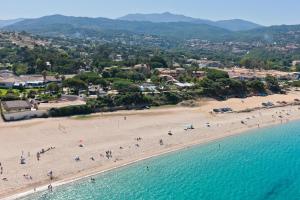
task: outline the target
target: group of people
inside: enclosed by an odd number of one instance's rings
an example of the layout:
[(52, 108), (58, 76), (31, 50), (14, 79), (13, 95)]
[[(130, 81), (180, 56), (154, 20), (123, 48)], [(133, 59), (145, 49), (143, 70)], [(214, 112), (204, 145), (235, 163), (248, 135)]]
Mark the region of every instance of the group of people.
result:
[(41, 151), (37, 152), (36, 157), (38, 162), (40, 160), (41, 154), (44, 154), (49, 151), (55, 149), (55, 147), (49, 147), (49, 148), (45, 150), (46, 149), (41, 149)]
[(32, 180), (33, 179), (32, 176), (28, 175), (29, 174), (24, 174), (23, 177), (27, 180)]
[(111, 150), (107, 150), (109, 151), (106, 151), (106, 158), (109, 159), (113, 157), (112, 155), (112, 151)]
[[(0, 164), (0, 175), (3, 175), (3, 167), (1, 161)], [(8, 179), (4, 177), (4, 178), (1, 179), (4, 181), (8, 181)]]

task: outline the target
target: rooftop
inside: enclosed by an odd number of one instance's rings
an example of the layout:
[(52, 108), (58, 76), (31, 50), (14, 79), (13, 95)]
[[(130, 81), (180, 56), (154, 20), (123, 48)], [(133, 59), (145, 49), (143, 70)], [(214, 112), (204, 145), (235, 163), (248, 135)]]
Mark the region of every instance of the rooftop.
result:
[(24, 110), (31, 109), (31, 104), (27, 101), (18, 100), (14, 101), (3, 101), (2, 103), (3, 107), (6, 111), (19, 110)]

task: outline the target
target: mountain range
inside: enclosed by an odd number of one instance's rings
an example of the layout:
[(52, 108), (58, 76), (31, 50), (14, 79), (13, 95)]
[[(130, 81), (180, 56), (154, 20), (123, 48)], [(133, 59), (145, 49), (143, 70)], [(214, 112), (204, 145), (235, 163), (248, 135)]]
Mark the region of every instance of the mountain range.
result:
[(165, 23), (172, 22), (185, 22), (201, 24), (205, 24), (225, 29), (232, 31), (242, 31), (249, 30), (262, 27), (261, 25), (248, 21), (239, 19), (225, 20), (215, 21), (203, 19), (200, 19), (189, 17), (182, 15), (174, 14), (167, 12), (159, 14), (131, 14), (118, 18), (119, 20), (146, 22), (160, 23), (167, 22)]
[(77, 17), (58, 15), (52, 15), (34, 19), (27, 19), (5, 27), (2, 29), (13, 31), (24, 31), (36, 34), (50, 36), (61, 36), (59, 35), (68, 36), (93, 37), (101, 37), (109, 33), (132, 34), (132, 35), (137, 34), (153, 35), (165, 37), (169, 37), (179, 39), (188, 39), (201, 37), (205, 39), (226, 38), (230, 35), (231, 31), (211, 25), (194, 23), (182, 22), (165, 22), (157, 23), (142, 21), (141, 22), (135, 21), (128, 21), (116, 19), (116, 20), (105, 18), (99, 18)]
[(91, 38), (95, 39), (108, 40), (112, 41), (116, 38), (132, 38), (141, 40), (145, 37), (152, 36), (159, 37), (163, 40), (170, 40), (175, 42), (184, 40), (195, 39), (218, 41), (256, 41), (269, 42), (280, 41), (296, 43), (294, 42), (300, 42), (300, 25), (286, 25), (265, 27), (249, 22), (241, 20), (227, 20), (214, 22), (209, 20), (196, 19), (180, 15), (176, 15), (169, 13), (157, 14), (143, 15), (139, 14), (129, 15), (117, 19), (99, 18), (77, 17), (58, 15), (54, 15), (33, 19), (26, 19), (10, 23), (6, 26), (2, 27), (2, 30), (15, 31), (23, 31), (44, 36), (57, 36), (81, 38)]

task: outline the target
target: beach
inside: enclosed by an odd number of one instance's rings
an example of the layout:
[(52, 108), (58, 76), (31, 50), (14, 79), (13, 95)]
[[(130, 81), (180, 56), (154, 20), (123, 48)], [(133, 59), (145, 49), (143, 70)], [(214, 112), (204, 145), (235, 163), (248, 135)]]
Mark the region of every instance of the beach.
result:
[[(52, 183), (70, 181), (88, 175), (125, 165), (143, 159), (196, 145), (242, 133), (248, 130), (287, 122), (300, 118), (299, 106), (293, 105), (281, 105), (276, 101), (291, 103), (300, 96), (299, 92), (294, 91), (286, 95), (275, 95), (264, 97), (253, 97), (245, 99), (230, 99), (226, 101), (207, 100), (199, 100), (199, 107), (166, 107), (137, 111), (123, 111), (111, 113), (100, 113), (87, 116), (79, 116), (68, 118), (60, 118), (38, 119), (9, 123), (0, 122), (0, 161), (4, 171), (0, 176), (0, 197), (4, 198), (17, 193), (32, 191), (36, 188)], [(236, 112), (220, 114), (211, 113), (213, 108), (231, 107)], [(261, 102), (272, 102), (279, 107), (271, 108), (262, 108)], [(247, 109), (255, 109), (250, 112), (239, 112)], [(50, 170), (54, 175), (51, 181), (49, 175)], [(26, 164), (20, 164), (21, 156)], [(42, 152), (38, 160), (37, 152)], [(189, 129), (192, 125), (194, 129)]]

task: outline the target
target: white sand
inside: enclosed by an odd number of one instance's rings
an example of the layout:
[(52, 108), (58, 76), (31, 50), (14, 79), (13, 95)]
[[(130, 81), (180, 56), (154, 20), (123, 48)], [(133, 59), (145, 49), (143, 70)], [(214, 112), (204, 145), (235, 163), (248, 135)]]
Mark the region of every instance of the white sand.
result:
[[(209, 114), (212, 108), (216, 108), (228, 106), (238, 110), (262, 106), (261, 102), (271, 101), (275, 102), (280, 101), (293, 102), (295, 98), (300, 98), (299, 93), (294, 92), (288, 95), (277, 95), (266, 97), (254, 97), (247, 99), (242, 103), (240, 99), (232, 99), (224, 102), (212, 101), (200, 101), (203, 105), (196, 108), (185, 108), (181, 107), (167, 108), (139, 111), (129, 111), (92, 115), (86, 118), (80, 117), (48, 119), (40, 119), (11, 123), (0, 122), (0, 161), (3, 167), (3, 173), (0, 177), (0, 198), (51, 183), (47, 174), (52, 169), (55, 178), (52, 182), (64, 180), (69, 180), (116, 167), (141, 159), (178, 149), (222, 138), (243, 132), (250, 129), (266, 126), (300, 118), (299, 106), (289, 106), (278, 108), (260, 110), (249, 113), (237, 113), (213, 115)], [(36, 158), (36, 152), (50, 147), (56, 148), (42, 155), (39, 162)], [(111, 150), (113, 158), (109, 160), (99, 154), (105, 155), (106, 150)], [(26, 165), (20, 165), (20, 157), (23, 151), (26, 161)], [(194, 124), (195, 130), (184, 131), (187, 124)], [(24, 173), (32, 176), (33, 180), (28, 180), (23, 177)], [(75, 162), (74, 159), (77, 155), (81, 158), (81, 162)], [(167, 135), (170, 129), (174, 135), (172, 136)], [(164, 140), (164, 145), (159, 144), (160, 139)], [(136, 141), (137, 137), (142, 137), (142, 141)], [(81, 140), (84, 147), (79, 147)], [(207, 127), (206, 123), (210, 123), (211, 127)], [(90, 157), (94, 157), (95, 161), (91, 161)], [(5, 177), (9, 181), (1, 181)], [(247, 124), (241, 124), (242, 119)], [(279, 118), (279, 114), (283, 116), (283, 119)]]

